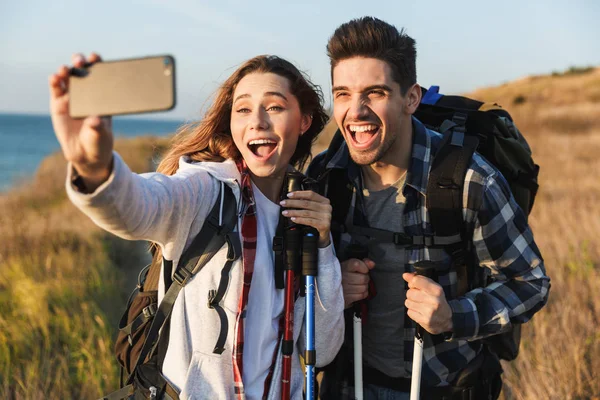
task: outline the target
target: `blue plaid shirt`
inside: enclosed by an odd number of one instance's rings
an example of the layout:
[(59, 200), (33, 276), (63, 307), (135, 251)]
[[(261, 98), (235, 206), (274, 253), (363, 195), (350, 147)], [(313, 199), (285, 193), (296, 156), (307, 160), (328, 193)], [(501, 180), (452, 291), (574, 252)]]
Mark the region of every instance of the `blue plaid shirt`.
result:
[[(463, 215), (467, 232), (472, 235), (472, 245), (475, 264), (487, 269), (484, 275), (492, 277), (492, 283), (485, 287), (476, 288), (463, 295), (458, 295), (457, 273), (452, 268), (438, 276), (438, 283), (442, 286), (453, 313), (453, 334), (451, 339), (445, 340), (439, 335), (425, 335), (422, 381), (425, 386), (444, 386), (452, 382), (457, 375), (482, 349), (482, 338), (509, 330), (512, 323), (525, 323), (546, 303), (551, 281), (546, 274), (541, 255), (523, 212), (514, 200), (507, 182), (498, 170), (475, 152), (466, 174), (463, 195)], [(413, 117), (412, 157), (403, 192), (406, 199), (403, 217), (404, 232), (411, 236), (433, 235), (425, 199), (432, 158), (443, 137), (438, 133), (430, 130)], [(353, 216), (354, 225), (366, 224), (365, 211), (362, 206), (360, 168), (351, 160), (345, 142), (322, 168), (324, 153), (316, 157), (308, 171), (309, 176), (322, 176), (332, 169), (345, 169), (354, 187), (354, 195), (348, 214)], [(405, 264), (407, 272), (413, 270), (413, 264), (425, 260), (450, 264), (451, 258), (444, 248), (412, 246), (405, 250)], [(415, 324), (405, 312), (404, 330), (405, 350), (403, 357), (406, 371), (411, 371)], [(349, 236), (343, 234), (339, 251), (350, 241)]]

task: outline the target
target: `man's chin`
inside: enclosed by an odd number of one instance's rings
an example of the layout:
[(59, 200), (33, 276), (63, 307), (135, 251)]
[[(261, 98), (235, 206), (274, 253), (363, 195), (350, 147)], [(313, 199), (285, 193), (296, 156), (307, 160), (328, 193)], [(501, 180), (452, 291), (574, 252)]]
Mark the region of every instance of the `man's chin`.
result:
[(362, 166), (366, 166), (374, 163), (378, 161), (381, 157), (379, 157), (376, 151), (362, 151), (350, 150), (350, 156), (355, 164)]

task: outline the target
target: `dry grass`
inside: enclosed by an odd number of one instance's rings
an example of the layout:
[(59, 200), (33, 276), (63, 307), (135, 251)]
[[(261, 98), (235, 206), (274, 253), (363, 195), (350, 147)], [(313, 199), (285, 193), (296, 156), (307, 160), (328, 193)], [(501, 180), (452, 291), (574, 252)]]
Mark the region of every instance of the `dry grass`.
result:
[[(521, 354), (515, 362), (505, 364), (505, 398), (524, 400), (551, 399), (598, 399), (600, 394), (600, 272), (600, 183), (598, 176), (600, 165), (600, 69), (596, 68), (584, 74), (555, 77), (538, 77), (525, 79), (498, 87), (479, 90), (471, 94), (475, 98), (504, 104), (528, 139), (534, 153), (534, 158), (541, 167), (540, 188), (530, 220), (538, 244), (544, 256), (547, 271), (553, 281), (548, 305), (524, 327)], [(518, 94), (525, 97), (525, 103), (513, 106), (512, 101)]]
[[(56, 154), (43, 161), (34, 180), (0, 197), (0, 351), (0, 399), (94, 399), (117, 388), (118, 369), (112, 351), (113, 339), (126, 296), (132, 285), (131, 277), (144, 263), (145, 245), (117, 239), (102, 232), (68, 202), (64, 190), (65, 162), (61, 155)], [(117, 144), (117, 148), (133, 169), (140, 172), (152, 169), (151, 154), (165, 146), (165, 140), (140, 138)]]
[[(552, 280), (549, 303), (524, 327), (520, 354), (516, 362), (504, 363), (505, 375), (504, 399), (521, 400), (555, 399), (559, 400), (600, 399), (600, 267), (600, 77), (600, 68), (594, 68), (585, 73), (530, 77), (496, 87), (477, 90), (467, 95), (480, 100), (499, 103), (508, 110), (532, 147), (535, 161), (541, 166), (540, 188), (530, 220), (538, 244), (544, 257), (547, 271)], [(324, 149), (336, 128), (332, 120), (314, 147), (318, 152)]]
[[(64, 193), (64, 162), (58, 154), (44, 161), (35, 180), (0, 197), (0, 376), (0, 398), (19, 399), (95, 398), (117, 387), (117, 368), (112, 353), (112, 341), (130, 278), (122, 268), (136, 264), (130, 271), (143, 265), (140, 245), (112, 238), (99, 230), (68, 203)], [(511, 113), (531, 144), (535, 159), (541, 166), (540, 189), (531, 219), (537, 242), (542, 251), (552, 286), (548, 305), (524, 327), (521, 354), (515, 362), (505, 364), (505, 399), (531, 400), (546, 399), (600, 399), (600, 389), (600, 259), (600, 183), (598, 179), (600, 146), (600, 68), (585, 73), (551, 77), (531, 77), (497, 87), (477, 90), (470, 96), (504, 105)], [(137, 139), (117, 145), (128, 164), (137, 172), (149, 169), (148, 161), (155, 145), (163, 148), (167, 143), (150, 139)], [(333, 121), (314, 147), (316, 151), (323, 150), (335, 128)]]

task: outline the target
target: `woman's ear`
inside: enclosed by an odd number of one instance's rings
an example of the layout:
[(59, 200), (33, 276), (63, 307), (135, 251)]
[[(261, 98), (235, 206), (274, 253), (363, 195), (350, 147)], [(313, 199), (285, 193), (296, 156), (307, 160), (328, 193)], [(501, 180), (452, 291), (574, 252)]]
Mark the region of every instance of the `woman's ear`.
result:
[(304, 114), (302, 115), (300, 131), (300, 136), (301, 136), (309, 129), (312, 124), (312, 115), (310, 114)]

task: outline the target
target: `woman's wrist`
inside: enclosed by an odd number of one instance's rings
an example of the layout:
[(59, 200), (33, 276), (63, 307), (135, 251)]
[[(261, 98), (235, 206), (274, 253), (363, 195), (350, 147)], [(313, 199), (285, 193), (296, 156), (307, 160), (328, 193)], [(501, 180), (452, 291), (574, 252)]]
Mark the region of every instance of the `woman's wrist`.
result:
[[(108, 180), (112, 172), (113, 166), (113, 158), (111, 154), (111, 159), (107, 166), (101, 167), (95, 166), (91, 166), (87, 164), (83, 164), (71, 163), (76, 173), (77, 178), (85, 189), (84, 193), (92, 193), (101, 185)], [(81, 187), (78, 187), (81, 192)]]
[(327, 236), (327, 237), (323, 239), (319, 238), (318, 245), (319, 248), (325, 248), (329, 246), (331, 242), (329, 236)]

